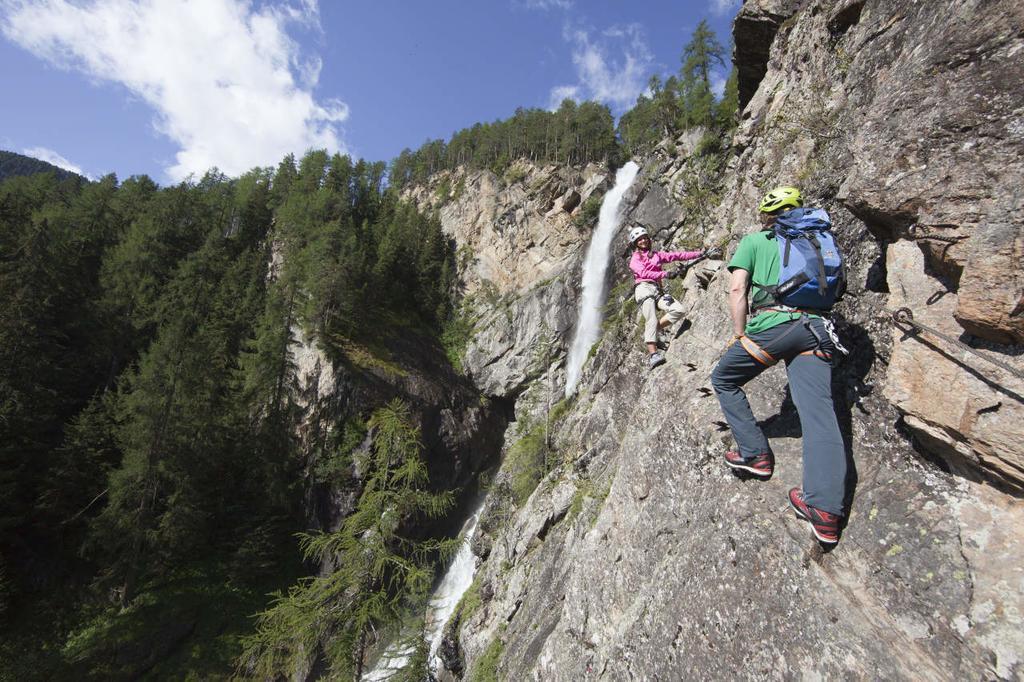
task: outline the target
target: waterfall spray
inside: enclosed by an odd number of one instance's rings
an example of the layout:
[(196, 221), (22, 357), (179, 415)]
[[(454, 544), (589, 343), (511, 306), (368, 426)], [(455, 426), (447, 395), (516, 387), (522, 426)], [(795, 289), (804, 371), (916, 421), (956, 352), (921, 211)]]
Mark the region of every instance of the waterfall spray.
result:
[(601, 322), (601, 314), (605, 298), (605, 277), (609, 259), (611, 243), (621, 221), (620, 208), (622, 198), (633, 182), (639, 169), (636, 163), (630, 161), (617, 171), (614, 187), (605, 195), (600, 209), (598, 226), (592, 236), (583, 266), (582, 279), (582, 294), (574, 338), (568, 354), (567, 368), (566, 397), (571, 396), (574, 392), (590, 348), (597, 339)]

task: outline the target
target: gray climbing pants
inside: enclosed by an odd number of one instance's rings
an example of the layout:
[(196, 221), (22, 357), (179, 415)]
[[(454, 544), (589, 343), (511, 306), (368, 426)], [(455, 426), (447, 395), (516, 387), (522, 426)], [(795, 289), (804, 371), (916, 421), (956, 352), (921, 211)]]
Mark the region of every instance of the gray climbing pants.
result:
[[(821, 319), (804, 317), (792, 322), (778, 325), (750, 337), (763, 351), (776, 360), (785, 360), (792, 399), (798, 413), (803, 439), (803, 490), (805, 502), (811, 506), (834, 514), (843, 515), (844, 484), (846, 475), (846, 460), (844, 444), (834, 410), (831, 389), (831, 356), (836, 351)], [(741, 387), (770, 366), (756, 358), (737, 340), (727, 351), (712, 374), (711, 380), (723, 412), (743, 457), (748, 458), (770, 451), (768, 442), (756, 421), (746, 396)]]
[(665, 311), (669, 326), (679, 321), (686, 311), (683, 305), (670, 296), (663, 294), (659, 288), (654, 284), (646, 282), (642, 282), (635, 287), (634, 294), (635, 301), (640, 304), (640, 309), (645, 318), (644, 343), (656, 343), (659, 321), (657, 310)]

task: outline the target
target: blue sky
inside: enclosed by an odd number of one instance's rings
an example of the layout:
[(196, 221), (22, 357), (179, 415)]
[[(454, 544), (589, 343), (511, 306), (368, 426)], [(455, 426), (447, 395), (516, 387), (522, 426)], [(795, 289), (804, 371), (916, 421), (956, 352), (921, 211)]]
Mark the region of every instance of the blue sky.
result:
[(275, 165), (286, 153), (321, 147), (374, 160), (389, 160), (401, 151), (475, 123), (509, 117), (518, 106), (551, 108), (564, 96), (602, 101), (618, 115), (630, 107), (651, 76), (677, 72), (682, 47), (701, 18), (706, 19), (727, 47), (732, 21), (741, 0), (368, 0), (364, 1), (264, 0), (0, 0), (0, 86), (6, 105), (0, 108), (0, 149), (28, 154), (94, 177), (113, 171), (121, 178), (144, 173), (165, 184), (216, 166), (233, 176), (256, 166)]

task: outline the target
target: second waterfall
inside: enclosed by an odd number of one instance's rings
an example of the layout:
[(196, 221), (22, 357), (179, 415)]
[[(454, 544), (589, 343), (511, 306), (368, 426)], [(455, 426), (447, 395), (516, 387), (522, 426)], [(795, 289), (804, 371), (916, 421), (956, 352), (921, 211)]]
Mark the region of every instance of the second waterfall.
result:
[(582, 269), (582, 293), (574, 336), (568, 355), (567, 366), (566, 397), (574, 393), (585, 361), (591, 347), (597, 340), (600, 329), (602, 309), (605, 301), (605, 280), (610, 254), (611, 242), (620, 225), (622, 198), (633, 182), (640, 168), (632, 160), (617, 171), (615, 185), (605, 196), (600, 209), (598, 225), (593, 234)]

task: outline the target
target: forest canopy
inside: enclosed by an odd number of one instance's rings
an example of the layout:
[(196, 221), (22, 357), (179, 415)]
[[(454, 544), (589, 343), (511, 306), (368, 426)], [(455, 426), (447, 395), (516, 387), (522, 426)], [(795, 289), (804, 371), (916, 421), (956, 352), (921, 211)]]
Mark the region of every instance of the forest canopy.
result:
[[(385, 166), (312, 150), (299, 161), (286, 157), (275, 170), (256, 170), (234, 180), (212, 171), (198, 180), (161, 188), (146, 177), (83, 183), (47, 172), (0, 182), (0, 440), (0, 623), (20, 622), (19, 633), (62, 631), (51, 620), (74, 616), (65, 653), (47, 657), (46, 677), (60, 677), (78, 665), (101, 677), (121, 675), (111, 659), (122, 639), (137, 639), (189, 601), (166, 594), (169, 585), (195, 584), (198, 591), (213, 589), (245, 619), (265, 604), (266, 580), (277, 586), (297, 569), (298, 548), (292, 533), (305, 528), (296, 365), (292, 349), (298, 333), (316, 342), (337, 363), (352, 346), (370, 347), (396, 332), (436, 339), (450, 312), (454, 278), (452, 247), (435, 217), (422, 214), (383, 185)], [(17, 662), (19, 641), (5, 627), (0, 661)], [(41, 610), (37, 602), (48, 594), (65, 598)], [(332, 476), (351, 476), (338, 466)]]

